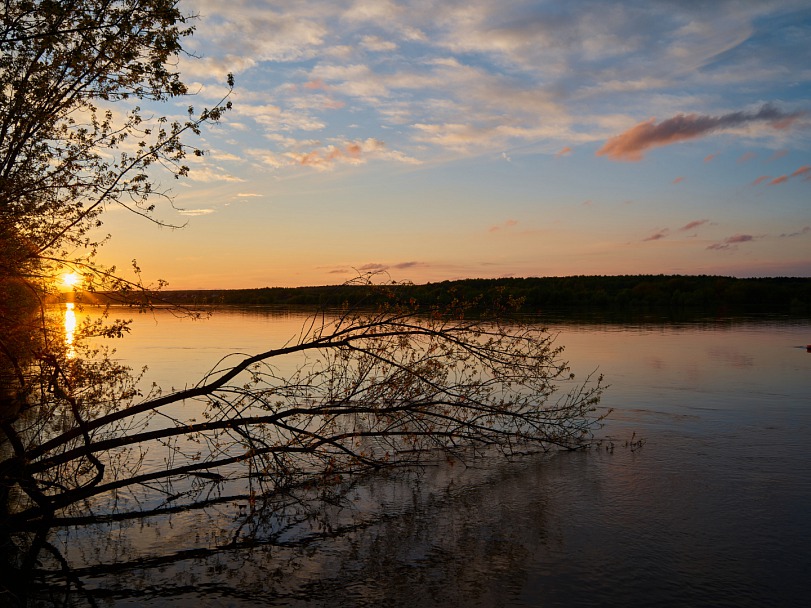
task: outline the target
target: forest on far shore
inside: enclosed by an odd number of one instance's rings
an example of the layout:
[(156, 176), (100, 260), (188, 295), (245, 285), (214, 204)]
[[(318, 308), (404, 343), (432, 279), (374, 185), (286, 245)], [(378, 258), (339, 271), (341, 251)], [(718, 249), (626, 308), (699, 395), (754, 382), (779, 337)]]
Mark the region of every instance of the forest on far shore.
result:
[(421, 284), (399, 284), (388, 286), (386, 290), (354, 284), (289, 288), (271, 287), (249, 289), (166, 291), (160, 293), (160, 300), (181, 305), (223, 305), (332, 308), (347, 305), (377, 305), (394, 294), (397, 298), (416, 302), (421, 308), (447, 304), (456, 299), (469, 302), (476, 301), (485, 307), (497, 298), (510, 297), (521, 300), (521, 313), (532, 314), (550, 310), (579, 312), (602, 311), (608, 312), (689, 311), (717, 314), (763, 313), (805, 315), (811, 313), (811, 278), (738, 278), (718, 276), (654, 275), (623, 276), (586, 276), (480, 279), (469, 279)]

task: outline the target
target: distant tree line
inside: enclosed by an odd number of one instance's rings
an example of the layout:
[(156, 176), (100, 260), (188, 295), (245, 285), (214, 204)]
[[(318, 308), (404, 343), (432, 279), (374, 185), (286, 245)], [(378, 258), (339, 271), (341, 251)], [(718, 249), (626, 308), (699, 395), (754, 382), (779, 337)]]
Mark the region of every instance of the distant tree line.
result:
[[(409, 298), (422, 307), (450, 304), (455, 299), (469, 302), (479, 300), (485, 307), (496, 298), (510, 297), (522, 301), (522, 312), (530, 314), (551, 310), (626, 312), (660, 310), (724, 313), (773, 313), (802, 315), (811, 313), (811, 278), (738, 278), (718, 276), (651, 275), (623, 276), (586, 276), (486, 279), (470, 279), (422, 284), (401, 284), (394, 288), (400, 298)], [(164, 299), (175, 304), (187, 305), (300, 306), (337, 307), (344, 305), (379, 305), (380, 292), (370, 292), (364, 285), (343, 285), (290, 288), (276, 287), (227, 290), (171, 291), (161, 293)]]

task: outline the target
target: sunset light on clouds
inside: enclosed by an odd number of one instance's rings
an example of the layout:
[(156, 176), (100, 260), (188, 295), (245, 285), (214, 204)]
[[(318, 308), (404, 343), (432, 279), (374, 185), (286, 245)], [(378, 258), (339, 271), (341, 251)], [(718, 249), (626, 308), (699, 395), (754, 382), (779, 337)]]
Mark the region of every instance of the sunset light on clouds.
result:
[(197, 16), (179, 68), (195, 97), (153, 107), (154, 113), (182, 117), (188, 104), (212, 106), (225, 92), (226, 73), (235, 73), (234, 108), (219, 124), (202, 130), (204, 157), (190, 159), (191, 174), (174, 185), (175, 207), (158, 205), (157, 218), (185, 228), (165, 230), (120, 211), (108, 213), (103, 229), (115, 236), (102, 252), (110, 262), (124, 265), (135, 256), (146, 274), (168, 280), (170, 288), (222, 288), (335, 284), (367, 271), (386, 271), (393, 279), (423, 282), (457, 278), (594, 274), (719, 274), (741, 276), (811, 276), (811, 8), (806, 1), (616, 2), (365, 0), (229, 0), (190, 0), (180, 5)]

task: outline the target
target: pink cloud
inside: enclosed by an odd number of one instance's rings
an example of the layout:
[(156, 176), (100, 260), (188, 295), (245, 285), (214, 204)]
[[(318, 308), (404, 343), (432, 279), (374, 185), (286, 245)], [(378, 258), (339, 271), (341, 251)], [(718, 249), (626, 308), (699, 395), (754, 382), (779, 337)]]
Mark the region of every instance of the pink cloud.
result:
[(806, 174), (811, 172), (811, 165), (804, 165), (793, 172), (790, 176), (791, 177), (795, 177)]
[(711, 133), (755, 122), (766, 122), (776, 129), (787, 129), (793, 121), (800, 117), (802, 113), (785, 113), (771, 105), (765, 104), (755, 113), (736, 112), (718, 116), (709, 116), (694, 114), (680, 114), (656, 124), (654, 119), (649, 119), (610, 139), (597, 152), (597, 156), (606, 156), (612, 160), (639, 161), (647, 150), (654, 147), (664, 146), (679, 142), (702, 137)]
[(718, 154), (716, 153), (712, 153), (714, 154), (710, 154), (705, 157), (704, 160), (705, 163), (709, 163), (710, 162), (716, 158)]
[(304, 83), (302, 86), (303, 88), (311, 90), (326, 90), (330, 87), (320, 78)]
[(722, 250), (734, 248), (738, 244), (753, 241), (757, 237), (747, 234), (737, 234), (723, 240), (723, 241), (709, 245), (706, 249), (713, 250)]
[(643, 238), (643, 242), (659, 240), (666, 237), (670, 231), (666, 228), (661, 230), (660, 230), (648, 237), (644, 239)]
[(709, 222), (706, 218), (701, 220), (695, 220), (690, 222), (678, 229), (680, 231), (688, 231), (698, 227), (705, 224)]
[(330, 145), (304, 153), (289, 152), (285, 155), (298, 165), (315, 167), (322, 170), (332, 168), (338, 161), (353, 164), (359, 164), (365, 162), (364, 156), (381, 152), (385, 147), (385, 143), (381, 141), (370, 138), (363, 141), (355, 141), (347, 142), (342, 145)]
[(556, 157), (569, 156), (572, 152), (572, 148), (566, 146), (556, 153), (555, 156)]
[(771, 181), (767, 184), (771, 186), (780, 184), (786, 182), (790, 178), (786, 175), (782, 175), (775, 178), (771, 180)]
[(771, 176), (768, 176), (764, 175), (755, 179), (751, 185), (756, 186), (766, 180), (771, 179)]
[(677, 184), (680, 183), (686, 179), (682, 176), (678, 176), (680, 177), (676, 177), (672, 182), (673, 184)]
[(787, 155), (788, 154), (788, 150), (782, 149), (784, 150), (779, 150), (774, 152), (770, 158), (768, 160), (770, 161), (779, 159)]
[(753, 159), (757, 156), (755, 153), (750, 151), (745, 153), (740, 157), (738, 158), (737, 162), (740, 163), (745, 163)]

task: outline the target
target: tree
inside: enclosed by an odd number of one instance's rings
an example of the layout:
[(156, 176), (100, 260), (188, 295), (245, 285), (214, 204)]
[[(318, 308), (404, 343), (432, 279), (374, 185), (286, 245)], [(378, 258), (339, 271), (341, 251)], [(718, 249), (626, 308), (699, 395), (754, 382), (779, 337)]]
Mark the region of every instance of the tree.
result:
[[(478, 454), (514, 455), (555, 448), (571, 450), (589, 446), (603, 417), (594, 410), (602, 390), (600, 378), (587, 384), (574, 380), (549, 334), (535, 325), (505, 320), (506, 309), (498, 301), (487, 311), (457, 302), (423, 311), (389, 293), (389, 302), (377, 310), (348, 309), (338, 314), (316, 314), (295, 341), (246, 358), (224, 360), (194, 387), (167, 394), (142, 395), (124, 370), (104, 359), (94, 361), (81, 357), (51, 362), (50, 396), (36, 414), (23, 418), (15, 428), (4, 427), (14, 452), (0, 464), (0, 470), (18, 490), (5, 515), (6, 528), (31, 534), (30, 540), (15, 545), (23, 563), (50, 546), (42, 529), (150, 517), (226, 503), (251, 504), (244, 514), (246, 527), (261, 517), (282, 518), (296, 504), (295, 522), (317, 510), (319, 502), (345, 495), (346, 488), (364, 475), (386, 469), (409, 467), (440, 458), (468, 459)], [(569, 388), (557, 396), (561, 383)], [(386, 287), (368, 286), (374, 293)]]
[(200, 155), (204, 152), (183, 142), (183, 135), (200, 132), (202, 123), (216, 121), (231, 107), (226, 99), (198, 113), (190, 105), (185, 118), (172, 120), (166, 117), (150, 119), (137, 104), (141, 101), (161, 102), (189, 94), (174, 66), (182, 50), (181, 40), (193, 32), (175, 0), (6, 0), (0, 14), (0, 190), (0, 214), (6, 243), (15, 242), (12, 267), (29, 279), (51, 277), (55, 267), (66, 265), (81, 269), (92, 286), (93, 280), (110, 289), (126, 286), (112, 271), (94, 265), (104, 209), (116, 204), (154, 221), (155, 199), (169, 199), (169, 192), (159, 185), (157, 168), (181, 178), (190, 170), (183, 162), (187, 154)]
[[(21, 523), (55, 517), (57, 512), (86, 499), (147, 483), (165, 483), (164, 491), (175, 503), (182, 498), (173, 482), (194, 475), (206, 483), (248, 480), (258, 483), (261, 494), (271, 494), (318, 482), (340, 481), (341, 476), (392, 466), (413, 465), (441, 453), (462, 455), (473, 449), (495, 448), (508, 455), (525, 449), (581, 448), (601, 418), (593, 414), (600, 390), (600, 381), (591, 386), (578, 383), (565, 395), (549, 403), (560, 381), (573, 379), (548, 333), (532, 325), (505, 324), (498, 318), (466, 320), (459, 305), (445, 311), (435, 308), (422, 317), (405, 305), (393, 303), (374, 313), (348, 310), (336, 317), (316, 316), (297, 342), (251, 356), (214, 370), (195, 387), (143, 399), (131, 382), (113, 382), (120, 370), (113, 367), (85, 371), (83, 360), (66, 366), (56, 362), (52, 390), (78, 424), (56, 434), (47, 424), (28, 431), (13, 459), (31, 493), (10, 520)], [(121, 459), (120, 451), (135, 446), (142, 450), (152, 442), (172, 451), (172, 464), (163, 469), (110, 476), (110, 458)], [(83, 376), (102, 377), (104, 382), (79, 398), (70, 382), (82, 382)], [(164, 409), (181, 401), (196, 415), (189, 419), (166, 417)], [(295, 369), (284, 375), (275, 370), (276, 361), (295, 356)], [(186, 493), (196, 496), (202, 484), (193, 484)], [(154, 415), (163, 416), (156, 429)]]
[[(164, 394), (157, 386), (144, 394), (137, 374), (115, 362), (87, 338), (123, 335), (127, 325), (94, 323), (80, 328), (70, 349), (42, 303), (55, 269), (66, 265), (86, 274), (85, 289), (131, 290), (133, 285), (95, 262), (103, 210), (115, 204), (154, 221), (155, 200), (171, 196), (159, 186), (157, 168), (184, 177), (186, 154), (203, 154), (183, 141), (231, 108), (226, 95), (215, 107), (196, 113), (191, 107), (183, 119), (156, 118), (151, 124), (135, 102), (159, 101), (188, 94), (173, 66), (191, 29), (175, 0), (6, 0), (0, 21), (0, 242), (0, 432), (0, 542), (7, 590), (21, 597), (27, 574), (45, 552), (67, 569), (66, 561), (47, 540), (51, 527), (149, 516), (239, 498), (251, 503), (246, 522), (262, 509), (276, 518), (280, 499), (300, 504), (337, 495), (354, 478), (380, 469), (407, 467), (433, 459), (495, 451), (509, 455), (527, 450), (587, 447), (602, 417), (595, 410), (602, 383), (574, 381), (548, 333), (508, 318), (516, 302), (502, 301), (464, 303), (451, 298), (447, 305), (423, 309), (366, 279), (355, 288), (373, 291), (377, 308), (352, 307), (335, 314), (314, 315), (297, 340), (239, 360), (226, 359), (194, 387)], [(180, 402), (197, 413), (187, 416), (176, 413)], [(286, 373), (279, 372), (278, 360), (292, 357)], [(570, 386), (560, 397), (555, 391), (562, 382)]]

